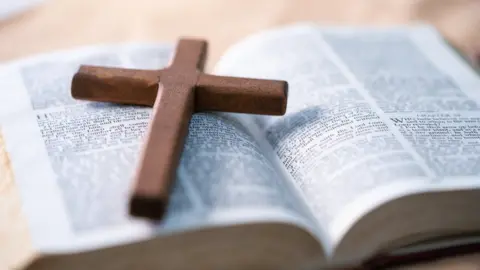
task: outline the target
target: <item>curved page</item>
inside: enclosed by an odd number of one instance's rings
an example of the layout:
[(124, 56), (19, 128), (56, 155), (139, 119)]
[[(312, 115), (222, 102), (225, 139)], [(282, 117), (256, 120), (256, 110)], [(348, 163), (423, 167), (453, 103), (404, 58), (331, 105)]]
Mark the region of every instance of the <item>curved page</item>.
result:
[(215, 68), (220, 73), (238, 76), (252, 76), (270, 79), (280, 79), (289, 81), (288, 113), (282, 117), (258, 116), (255, 121), (300, 192), (320, 224), (330, 232), (330, 243), (337, 243), (347, 230), (366, 212), (393, 198), (415, 192), (430, 190), (479, 186), (480, 162), (479, 136), (480, 132), (479, 78), (445, 43), (435, 30), (425, 25), (408, 27), (320, 27), (310, 24), (299, 24), (254, 35), (231, 49)]

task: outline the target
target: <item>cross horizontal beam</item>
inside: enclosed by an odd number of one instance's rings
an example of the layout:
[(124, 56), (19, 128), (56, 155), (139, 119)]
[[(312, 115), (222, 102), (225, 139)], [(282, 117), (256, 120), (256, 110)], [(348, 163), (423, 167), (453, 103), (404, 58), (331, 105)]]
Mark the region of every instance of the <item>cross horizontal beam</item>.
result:
[[(288, 84), (284, 81), (232, 77), (200, 74), (195, 87), (194, 106), (196, 112), (203, 111), (217, 111), (237, 113), (246, 113), (266, 115), (283, 115), (286, 110), (288, 90)], [(140, 70), (117, 68), (108, 68), (96, 66), (82, 66), (73, 78), (71, 94), (74, 98), (84, 100), (151, 106), (155, 103), (159, 82), (161, 85), (162, 70)]]

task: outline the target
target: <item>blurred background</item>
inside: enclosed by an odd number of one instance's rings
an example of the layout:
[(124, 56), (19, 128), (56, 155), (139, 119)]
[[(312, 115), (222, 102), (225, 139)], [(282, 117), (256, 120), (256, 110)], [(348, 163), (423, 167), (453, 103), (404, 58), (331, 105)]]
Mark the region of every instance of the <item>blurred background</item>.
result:
[(211, 54), (209, 65), (210, 68), (226, 48), (246, 35), (266, 28), (298, 21), (315, 21), (326, 24), (397, 24), (423, 22), (434, 24), (452, 44), (473, 58), (480, 53), (480, 0), (283, 0), (110, 0), (0, 0), (0, 61), (9, 60), (31, 54), (86, 44), (135, 40), (160, 41), (173, 41), (180, 35), (194, 35), (208, 38), (211, 43)]

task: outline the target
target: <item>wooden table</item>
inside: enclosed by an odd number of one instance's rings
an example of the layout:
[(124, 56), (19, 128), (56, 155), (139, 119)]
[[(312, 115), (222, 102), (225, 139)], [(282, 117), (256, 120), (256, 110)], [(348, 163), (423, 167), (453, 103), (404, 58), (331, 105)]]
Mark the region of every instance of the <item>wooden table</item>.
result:
[[(21, 15), (0, 23), (0, 61), (9, 60), (33, 54), (101, 42), (140, 41), (175, 41), (179, 35), (191, 35), (207, 37), (211, 42), (211, 52), (207, 69), (211, 69), (222, 53), (232, 44), (249, 34), (270, 27), (277, 26), (301, 20), (306, 20), (340, 24), (394, 24), (422, 20), (429, 22), (437, 26), (448, 40), (471, 56), (480, 51), (480, 1), (476, 0), (280, 0), (169, 0), (46, 0), (45, 4)], [(34, 254), (30, 242), (26, 221), (20, 212), (21, 205), (9, 166), (8, 157), (0, 155), (0, 269), (10, 269), (21, 264)], [(407, 268), (408, 269), (480, 269), (480, 254), (446, 260)], [(0, 136), (0, 153), (2, 153), (2, 140)]]

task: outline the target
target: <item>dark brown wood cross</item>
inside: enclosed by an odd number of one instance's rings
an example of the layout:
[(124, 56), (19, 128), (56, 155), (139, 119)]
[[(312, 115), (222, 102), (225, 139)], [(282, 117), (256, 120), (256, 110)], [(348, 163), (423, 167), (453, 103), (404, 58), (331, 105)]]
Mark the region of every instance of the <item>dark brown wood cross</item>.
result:
[(170, 190), (174, 181), (190, 120), (194, 112), (207, 111), (277, 115), (282, 115), (286, 112), (288, 83), (284, 81), (241, 78), (209, 75), (202, 72), (207, 58), (207, 41), (192, 39), (180, 39), (169, 67), (158, 70), (125, 69), (94, 66), (81, 66), (72, 80), (71, 93), (75, 99), (137, 105), (154, 106), (135, 176), (135, 188), (130, 200), (130, 215), (155, 219), (161, 219), (166, 209)]

